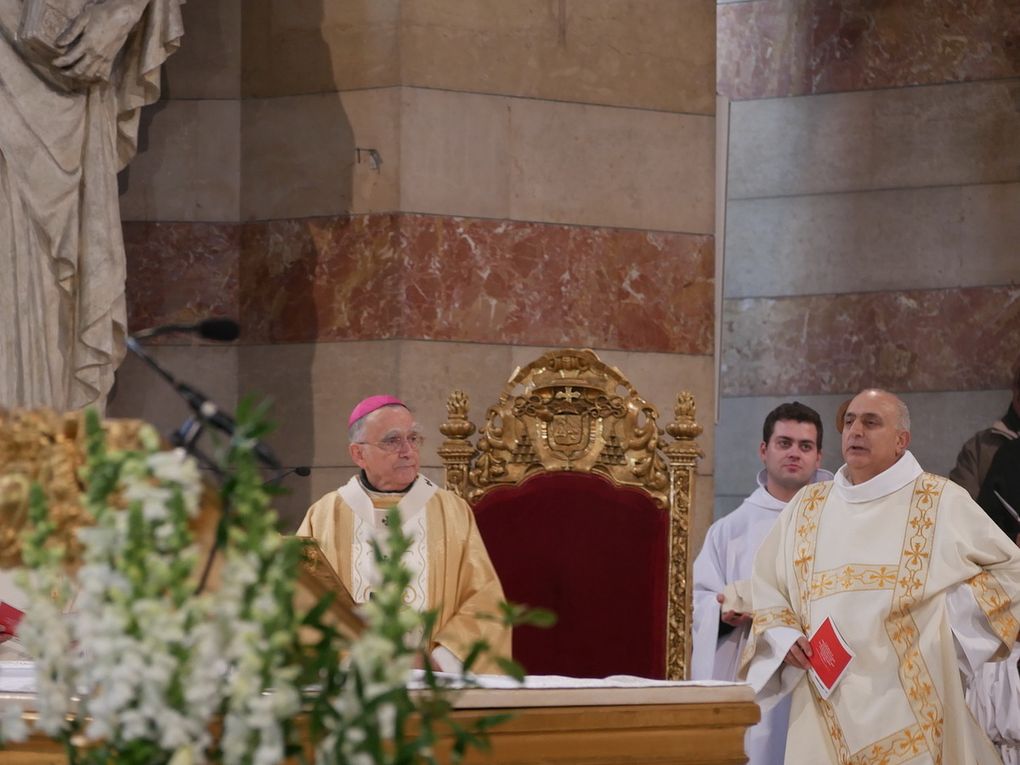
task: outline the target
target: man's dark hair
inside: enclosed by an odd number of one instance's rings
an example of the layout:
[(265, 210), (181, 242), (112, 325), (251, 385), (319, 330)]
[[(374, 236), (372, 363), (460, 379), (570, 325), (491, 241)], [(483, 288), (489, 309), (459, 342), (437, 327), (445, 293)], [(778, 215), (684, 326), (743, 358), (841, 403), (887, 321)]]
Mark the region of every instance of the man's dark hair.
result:
[(769, 413), (764, 422), (763, 429), (763, 442), (768, 444), (777, 421), (793, 421), (813, 424), (816, 428), (817, 439), (816, 446), (819, 452), (822, 448), (823, 428), (821, 418), (815, 410), (797, 401), (781, 404)]

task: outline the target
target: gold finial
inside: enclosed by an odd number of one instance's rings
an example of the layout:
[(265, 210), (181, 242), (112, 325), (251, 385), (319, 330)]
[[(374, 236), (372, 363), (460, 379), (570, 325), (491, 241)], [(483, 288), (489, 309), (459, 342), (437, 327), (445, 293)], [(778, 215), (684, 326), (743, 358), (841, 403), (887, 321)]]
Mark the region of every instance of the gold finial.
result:
[(448, 438), (452, 440), (465, 440), (474, 433), (477, 427), (467, 419), (469, 399), (463, 391), (455, 390), (449, 397), (447, 402), (448, 420), (440, 426), (440, 431)]
[(696, 407), (693, 395), (688, 391), (683, 391), (678, 394), (677, 403), (674, 408), (674, 421), (666, 426), (666, 430), (668, 434), (679, 441), (692, 441), (702, 433), (703, 429), (696, 421)]

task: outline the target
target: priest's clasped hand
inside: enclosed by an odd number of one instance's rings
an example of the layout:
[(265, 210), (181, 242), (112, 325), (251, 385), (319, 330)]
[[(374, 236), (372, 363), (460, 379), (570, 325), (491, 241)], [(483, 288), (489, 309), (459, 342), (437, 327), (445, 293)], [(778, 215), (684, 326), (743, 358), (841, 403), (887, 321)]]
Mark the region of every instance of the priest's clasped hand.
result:
[[(722, 612), (720, 617), (721, 621), (733, 627), (738, 627), (749, 624), (753, 621), (753, 614), (731, 610)], [(724, 595), (720, 593), (716, 597), (717, 601), (721, 604), (725, 601)]]
[(791, 647), (785, 657), (784, 662), (789, 665), (806, 670), (810, 668), (810, 658), (813, 652), (807, 637), (801, 636), (797, 640)]

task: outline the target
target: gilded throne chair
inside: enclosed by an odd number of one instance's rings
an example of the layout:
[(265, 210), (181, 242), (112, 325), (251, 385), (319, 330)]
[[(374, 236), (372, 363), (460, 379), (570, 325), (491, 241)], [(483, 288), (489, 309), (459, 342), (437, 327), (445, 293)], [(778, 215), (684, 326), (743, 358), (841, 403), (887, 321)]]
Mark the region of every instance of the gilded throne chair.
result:
[(604, 363), (591, 350), (557, 350), (515, 371), (486, 415), (476, 443), (470, 442), (476, 426), (468, 420), (468, 400), (459, 390), (448, 398), (448, 421), (440, 428), (446, 438), (438, 451), (444, 463), (447, 487), (468, 500), (509, 601), (553, 610), (558, 622), (550, 630), (527, 626), (514, 629), (513, 656), (529, 673), (590, 677), (624, 674), (652, 678), (683, 679), (688, 665), (691, 612), (689, 527), (696, 465), (701, 453), (695, 440), (702, 428), (695, 422), (695, 404), (690, 392), (679, 393), (673, 422), (660, 431), (656, 407), (644, 400), (619, 370)]

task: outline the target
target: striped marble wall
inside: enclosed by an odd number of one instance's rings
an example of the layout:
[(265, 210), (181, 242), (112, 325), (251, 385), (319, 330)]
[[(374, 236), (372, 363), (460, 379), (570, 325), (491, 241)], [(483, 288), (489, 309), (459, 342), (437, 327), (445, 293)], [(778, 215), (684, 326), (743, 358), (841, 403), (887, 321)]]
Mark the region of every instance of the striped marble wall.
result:
[[(162, 101), (142, 112), (138, 155), (120, 176), (122, 214), (127, 258), (128, 323), (130, 332), (170, 322), (191, 322), (213, 315), (236, 316), (240, 299), (241, 197), (241, 0), (205, 0), (184, 4), (185, 39), (180, 50), (170, 58), (164, 70)], [(154, 345), (153, 355), (177, 377), (195, 385), (223, 407), (232, 410), (238, 399), (238, 348), (196, 343), (174, 336)], [(129, 354), (119, 371), (108, 409), (110, 416), (142, 417), (168, 433), (187, 417), (186, 407), (163, 381)]]
[[(246, 391), (273, 396), (280, 427), (272, 442), (288, 464), (316, 467), (284, 507), (292, 517), (351, 473), (342, 422), (355, 400), (386, 389), (413, 402), (431, 439), (422, 460), (434, 475), (446, 394), (456, 386), (467, 390), (477, 422), (512, 370), (549, 347), (589, 346), (617, 365), (668, 420), (679, 388), (693, 389), (707, 426), (714, 408), (713, 360), (715, 95), (715, 4), (708, 0), (245, 0), (242, 19), (239, 0), (207, 0), (186, 6), (191, 26), (202, 30), (168, 72), (169, 97), (148, 120), (149, 152), (130, 168), (123, 204), (130, 244), (132, 327), (220, 311), (240, 316), (243, 337), (237, 348), (162, 345), (158, 352), (230, 403)], [(177, 413), (142, 385), (126, 385), (113, 410), (164, 421)], [(708, 426), (699, 487), (699, 533), (711, 518), (713, 433)], [(207, 69), (228, 66), (230, 75), (203, 77)], [(144, 371), (128, 364), (124, 383)]]
[[(945, 3), (905, 0), (896, 3), (750, 0), (718, 3), (719, 92), (730, 98), (721, 364), (720, 421), (717, 431), (716, 515), (727, 513), (754, 487), (761, 420), (775, 404), (795, 397), (819, 409), (828, 427), (840, 402), (864, 386), (883, 386), (901, 394), (913, 411), (914, 452), (927, 469), (947, 473), (963, 440), (1001, 415), (1008, 405), (1008, 369), (1020, 347), (1020, 5), (990, 0)], [(824, 449), (828, 467), (841, 465), (837, 435), (831, 426)]]

